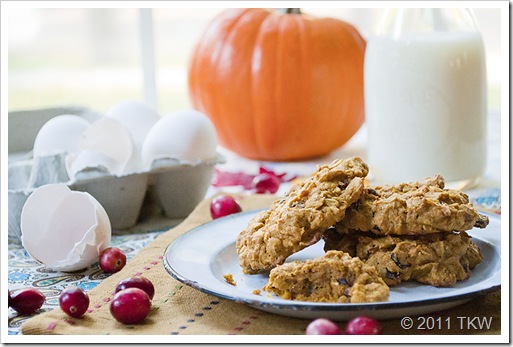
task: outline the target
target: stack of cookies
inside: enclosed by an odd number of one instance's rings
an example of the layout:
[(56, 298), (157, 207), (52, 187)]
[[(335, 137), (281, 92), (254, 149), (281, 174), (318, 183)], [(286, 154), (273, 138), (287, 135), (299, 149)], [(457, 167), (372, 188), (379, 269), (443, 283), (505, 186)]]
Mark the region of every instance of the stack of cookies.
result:
[[(251, 274), (269, 271), (269, 281), (263, 289), (286, 299), (327, 302), (366, 302), (387, 300), (390, 286), (406, 281), (413, 280), (435, 286), (452, 286), (459, 280), (467, 279), (470, 272), (482, 259), (479, 249), (472, 241), (466, 231), (474, 227), (485, 228), (489, 220), (473, 208), (465, 194), (457, 191), (445, 189), (443, 178), (439, 175), (421, 182), (407, 183), (394, 186), (372, 187), (367, 185), (365, 178), (368, 173), (368, 167), (359, 157), (344, 160), (336, 160), (329, 165), (320, 166), (310, 178), (293, 186), (285, 197), (274, 202), (269, 209), (258, 214), (238, 236), (236, 245), (240, 265), (244, 273)], [(289, 256), (319, 241), (324, 238), (326, 255), (302, 262), (298, 261), (283, 264)]]
[(325, 241), (325, 250), (340, 250), (359, 258), (367, 264), (374, 266), (380, 275), (389, 286), (395, 285), (404, 281), (415, 280), (421, 283), (442, 287), (452, 286), (457, 282), (468, 278), (472, 269), (482, 261), (481, 253), (466, 232), (474, 227), (483, 228), (488, 224), (488, 218), (480, 214), (471, 206), (467, 195), (461, 192), (444, 188), (444, 179), (440, 176), (435, 176), (422, 182), (406, 183), (393, 186), (366, 187), (359, 200), (348, 208), (344, 218), (326, 231), (323, 237)]

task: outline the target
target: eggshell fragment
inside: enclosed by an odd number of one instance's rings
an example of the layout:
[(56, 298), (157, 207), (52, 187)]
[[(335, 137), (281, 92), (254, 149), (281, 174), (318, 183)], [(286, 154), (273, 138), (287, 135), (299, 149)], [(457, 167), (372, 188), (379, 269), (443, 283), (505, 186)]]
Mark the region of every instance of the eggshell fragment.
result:
[(30, 255), (50, 268), (57, 271), (76, 271), (89, 266), (96, 262), (101, 251), (109, 246), (112, 231), (109, 219), (103, 207), (88, 193), (72, 191), (64, 184), (48, 184), (35, 189), (25, 202), (21, 214), (21, 237), (22, 245)]
[(217, 136), (214, 125), (207, 116), (197, 111), (192, 110), (171, 113), (160, 119), (151, 129), (147, 135), (143, 145), (141, 155), (144, 168), (151, 168), (154, 161), (164, 158), (176, 158), (180, 160), (189, 162), (206, 160), (211, 159), (216, 156)]
[(111, 157), (103, 153), (96, 151), (84, 150), (73, 156), (68, 157), (67, 163), (69, 176), (79, 180), (79, 174), (85, 171), (97, 171), (108, 174), (114, 172), (119, 172), (123, 170), (122, 164)]
[(98, 161), (95, 161), (93, 156), (89, 156), (90, 162), (81, 161), (80, 167), (92, 167), (105, 165), (105, 162), (114, 161), (115, 165), (111, 164), (107, 165), (106, 169), (113, 170), (109, 172), (116, 175), (134, 172), (140, 168), (140, 156), (134, 145), (129, 132), (120, 122), (112, 118), (105, 117), (96, 121), (82, 134), (79, 145), (80, 151), (87, 151), (101, 153), (103, 157), (97, 156)]
[(77, 152), (79, 149), (79, 140), (83, 132), (89, 127), (90, 123), (80, 116), (66, 114), (64, 115), (56, 116), (45, 123), (36, 136), (34, 143), (33, 153), (34, 157), (50, 155), (60, 152), (71, 153)]
[(133, 100), (128, 100), (117, 103), (106, 112), (106, 117), (110, 117), (119, 121), (130, 133), (137, 149), (140, 151), (142, 147), (145, 137), (152, 127), (160, 118), (159, 114), (142, 102)]

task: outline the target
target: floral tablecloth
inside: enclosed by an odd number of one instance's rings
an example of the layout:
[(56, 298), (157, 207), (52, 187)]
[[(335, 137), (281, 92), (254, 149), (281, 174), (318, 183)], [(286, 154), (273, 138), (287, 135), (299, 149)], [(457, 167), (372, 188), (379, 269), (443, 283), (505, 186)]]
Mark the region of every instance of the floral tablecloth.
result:
[[(29, 287), (35, 288), (42, 292), (46, 297), (46, 301), (41, 309), (34, 314), (38, 314), (59, 307), (58, 297), (63, 289), (71, 285), (75, 285), (87, 291), (93, 288), (109, 275), (101, 270), (97, 263), (82, 271), (66, 273), (53, 271), (30, 257), (30, 256), (19, 242), (11, 242), (9, 246), (8, 259), (8, 279), (9, 289), (13, 292), (18, 289)], [(154, 239), (162, 232), (168, 228), (160, 230), (137, 234), (119, 235), (113, 235), (111, 245), (118, 247), (125, 252), (128, 262), (141, 249)], [(11, 309), (9, 311), (9, 334), (18, 334), (20, 325), (33, 315), (17, 315), (15, 311)]]

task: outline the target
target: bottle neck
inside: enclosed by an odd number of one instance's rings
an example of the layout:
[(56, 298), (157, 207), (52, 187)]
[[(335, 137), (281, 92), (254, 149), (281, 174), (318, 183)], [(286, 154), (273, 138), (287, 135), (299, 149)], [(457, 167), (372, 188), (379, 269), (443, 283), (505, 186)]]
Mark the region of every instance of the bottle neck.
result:
[(445, 33), (472, 32), (477, 33), (478, 29), (471, 10), (466, 8), (401, 8), (399, 9), (386, 9), (382, 16), (377, 28), (376, 35), (381, 36), (388, 36), (397, 38), (405, 34), (423, 34), (440, 32)]

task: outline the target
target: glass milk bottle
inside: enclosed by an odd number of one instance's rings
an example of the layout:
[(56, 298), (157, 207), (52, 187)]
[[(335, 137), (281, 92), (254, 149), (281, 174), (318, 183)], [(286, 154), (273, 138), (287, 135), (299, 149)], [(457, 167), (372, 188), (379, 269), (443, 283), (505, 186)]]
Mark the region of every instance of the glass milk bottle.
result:
[(486, 67), (483, 41), (474, 21), (472, 13), (467, 9), (425, 8), (390, 9), (385, 12), (376, 34), (368, 39), (365, 58), (364, 77), (366, 120), (368, 128), (368, 162), (372, 179), (380, 183), (395, 183), (419, 180), (437, 174), (443, 175), (448, 186), (455, 188), (468, 188), (475, 184), (484, 171), (486, 160)]

